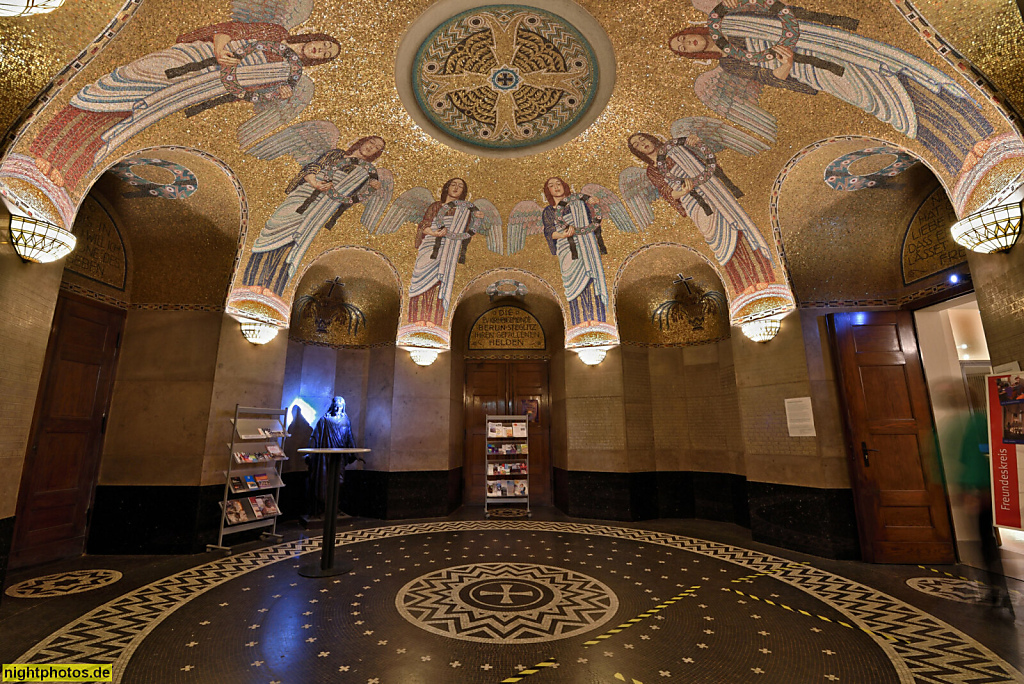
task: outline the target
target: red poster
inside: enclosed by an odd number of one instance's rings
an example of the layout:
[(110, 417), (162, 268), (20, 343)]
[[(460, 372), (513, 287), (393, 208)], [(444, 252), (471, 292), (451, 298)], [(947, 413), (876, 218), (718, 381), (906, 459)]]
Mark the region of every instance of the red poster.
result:
[(990, 445), (994, 525), (1021, 530), (1022, 525), (1021, 486), (1019, 475), (1024, 458), (1024, 373), (1012, 373), (987, 376), (988, 394), (987, 398)]

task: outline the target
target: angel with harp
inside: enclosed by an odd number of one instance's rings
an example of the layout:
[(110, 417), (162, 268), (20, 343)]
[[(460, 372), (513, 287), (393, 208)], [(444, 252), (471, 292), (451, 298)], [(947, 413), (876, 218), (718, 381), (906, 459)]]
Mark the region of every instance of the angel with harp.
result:
[(486, 235), (488, 248), (498, 254), (503, 254), (502, 220), (497, 208), (487, 199), (481, 198), (470, 201), (468, 182), (461, 178), (451, 178), (442, 186), (439, 201), (435, 201), (430, 191), (422, 187), (413, 188), (401, 194), (384, 215), (376, 229), (375, 234), (395, 233), (405, 222), (418, 223), (415, 244), (417, 252), (411, 283), (407, 319), (412, 325), (441, 327), (446, 313), (450, 308), (457, 265), (466, 263), (468, 245), (475, 234)]
[(777, 135), (777, 119), (759, 104), (765, 86), (809, 96), (825, 93), (853, 105), (922, 144), (953, 176), (974, 165), (987, 149), (994, 127), (984, 116), (977, 102), (950, 76), (925, 61), (891, 45), (856, 34), (856, 25), (846, 18), (808, 12), (776, 0), (692, 0), (695, 8), (708, 14), (708, 24), (682, 30), (670, 37), (669, 48), (685, 59), (713, 62), (715, 66), (694, 79), (694, 91), (700, 100), (719, 115), (774, 143)]
[(84, 86), (32, 141), (29, 148), (40, 171), (56, 185), (73, 189), (89, 170), (127, 140), (166, 117), (182, 110), (189, 117), (218, 105), (233, 102), (251, 102), (255, 115), (238, 128), (238, 140), (244, 148), (296, 117), (312, 100), (315, 86), (304, 69), (337, 59), (341, 47), (334, 37), (321, 33), (294, 34), (289, 31), (309, 19), (314, 0), (233, 0), (231, 20), (192, 31), (178, 37), (176, 44), (143, 56)]
[(317, 120), (293, 125), (252, 147), (246, 153), (269, 161), (289, 153), (302, 167), (286, 188), (287, 196), (267, 221), (254, 243), (243, 277), (243, 285), (265, 287), (281, 297), (288, 282), (295, 274), (307, 250), (322, 228), (332, 229), (343, 213), (357, 203), (365, 203), (363, 220), (365, 224), (389, 202), (394, 183), (391, 173), (372, 164), (384, 151), (385, 141), (377, 135), (360, 138), (343, 149), (336, 147), (340, 132), (332, 122)]
[(622, 202), (614, 193), (598, 184), (585, 184), (579, 192), (574, 192), (569, 184), (558, 176), (545, 180), (543, 192), (547, 205), (543, 209), (533, 201), (523, 200), (515, 206), (509, 219), (509, 255), (524, 249), (526, 236), (544, 234), (550, 253), (558, 258), (565, 294), (569, 304), (571, 327), (606, 322), (609, 297), (601, 257), (607, 253), (602, 232), (603, 218), (608, 215), (621, 232), (636, 233), (637, 229)]
[(737, 293), (754, 292), (776, 282), (770, 248), (756, 226), (737, 201), (744, 193), (725, 176), (716, 155), (727, 147), (749, 157), (767, 149), (766, 145), (749, 135), (716, 120), (703, 117), (677, 119), (671, 126), (672, 139), (665, 141), (649, 133), (636, 133), (627, 140), (630, 151), (644, 164), (645, 168), (631, 167), (620, 174), (620, 192), (642, 226), (649, 226), (654, 220), (652, 205), (660, 197), (682, 216), (689, 216), (695, 223), (721, 265), (733, 291)]

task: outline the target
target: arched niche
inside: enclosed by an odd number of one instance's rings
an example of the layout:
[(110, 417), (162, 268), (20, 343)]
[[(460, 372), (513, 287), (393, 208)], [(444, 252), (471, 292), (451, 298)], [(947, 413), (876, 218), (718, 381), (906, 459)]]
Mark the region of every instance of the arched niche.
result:
[[(563, 348), (565, 323), (558, 297), (548, 283), (532, 273), (517, 269), (495, 269), (479, 275), (467, 285), (458, 298), (452, 319), (451, 346), (453, 353), (475, 358), (506, 358), (536, 356), (550, 357)], [(509, 350), (470, 350), (468, 343), (470, 330), (479, 317), (487, 311), (498, 306), (514, 306), (529, 312), (540, 323), (545, 335), (545, 349), (520, 352)], [(501, 286), (497, 296), (488, 295), (487, 288), (502, 281), (514, 281), (524, 284), (527, 293), (521, 297), (501, 294)]]
[(730, 336), (729, 310), (725, 288), (717, 271), (702, 255), (683, 245), (671, 243), (658, 243), (640, 249), (625, 260), (617, 275), (614, 294), (619, 333), (623, 343), (649, 347), (698, 345), (725, 339)]
[[(246, 205), (240, 184), (220, 161), (204, 153), (183, 148), (160, 148), (139, 151), (112, 164), (92, 187), (78, 211), (74, 232), (80, 234), (82, 257), (69, 257), (68, 269), (84, 275), (74, 262), (105, 247), (91, 242), (104, 237), (92, 223), (97, 219), (96, 205), (114, 221), (126, 247), (130, 265), (123, 297), (126, 304), (148, 308), (154, 305), (215, 310), (222, 308), (235, 263), (240, 237), (244, 237)], [(79, 278), (75, 281), (87, 289), (91, 286)]]
[[(888, 153), (870, 154), (866, 151), (883, 147), (902, 153), (909, 163), (917, 160), (898, 146), (879, 139), (851, 137), (818, 143), (799, 152), (779, 176), (777, 199), (772, 202), (772, 218), (795, 295), (802, 306), (894, 306), (925, 293), (929, 294), (946, 287), (951, 272), (966, 273), (965, 253), (950, 239), (948, 229), (957, 217), (938, 178), (923, 162), (893, 166), (898, 157)], [(843, 161), (848, 161), (845, 179), (835, 176)], [(859, 177), (875, 183), (852, 180)]]
[(349, 247), (335, 249), (322, 255), (305, 269), (300, 278), (293, 301), (289, 335), (292, 340), (306, 344), (344, 348), (362, 348), (394, 344), (401, 307), (401, 284), (394, 266), (380, 253), (364, 248)]

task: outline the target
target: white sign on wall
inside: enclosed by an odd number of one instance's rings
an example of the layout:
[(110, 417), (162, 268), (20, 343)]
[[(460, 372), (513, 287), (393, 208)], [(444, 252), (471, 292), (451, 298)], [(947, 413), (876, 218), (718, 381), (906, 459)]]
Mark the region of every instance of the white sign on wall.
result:
[(794, 437), (812, 437), (816, 436), (813, 419), (811, 397), (785, 398), (786, 412), (789, 436)]

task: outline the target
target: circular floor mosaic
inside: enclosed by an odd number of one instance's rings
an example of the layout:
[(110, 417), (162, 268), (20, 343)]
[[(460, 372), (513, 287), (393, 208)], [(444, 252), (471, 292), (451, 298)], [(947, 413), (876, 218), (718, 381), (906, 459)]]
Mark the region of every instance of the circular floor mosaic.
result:
[(98, 589), (114, 583), (121, 579), (122, 573), (114, 570), (104, 569), (91, 569), (59, 573), (30, 579), (8, 587), (5, 593), (9, 596), (19, 598), (48, 598), (80, 593)]
[[(988, 585), (975, 581), (956, 578), (938, 577), (919, 577), (906, 580), (907, 585), (916, 590), (929, 595), (958, 602), (976, 604), (988, 602), (992, 592)], [(1024, 604), (1024, 599), (1019, 592), (1011, 591), (1009, 594), (1012, 602), (1016, 605)]]
[(563, 568), (523, 563), (485, 563), (446, 568), (422, 576), (406, 584), (397, 594), (396, 607), (403, 618), (426, 631), (460, 640), (508, 644), (545, 642), (569, 637), (598, 628), (613, 617), (619, 606), (617, 597), (608, 586), (588, 575)]

